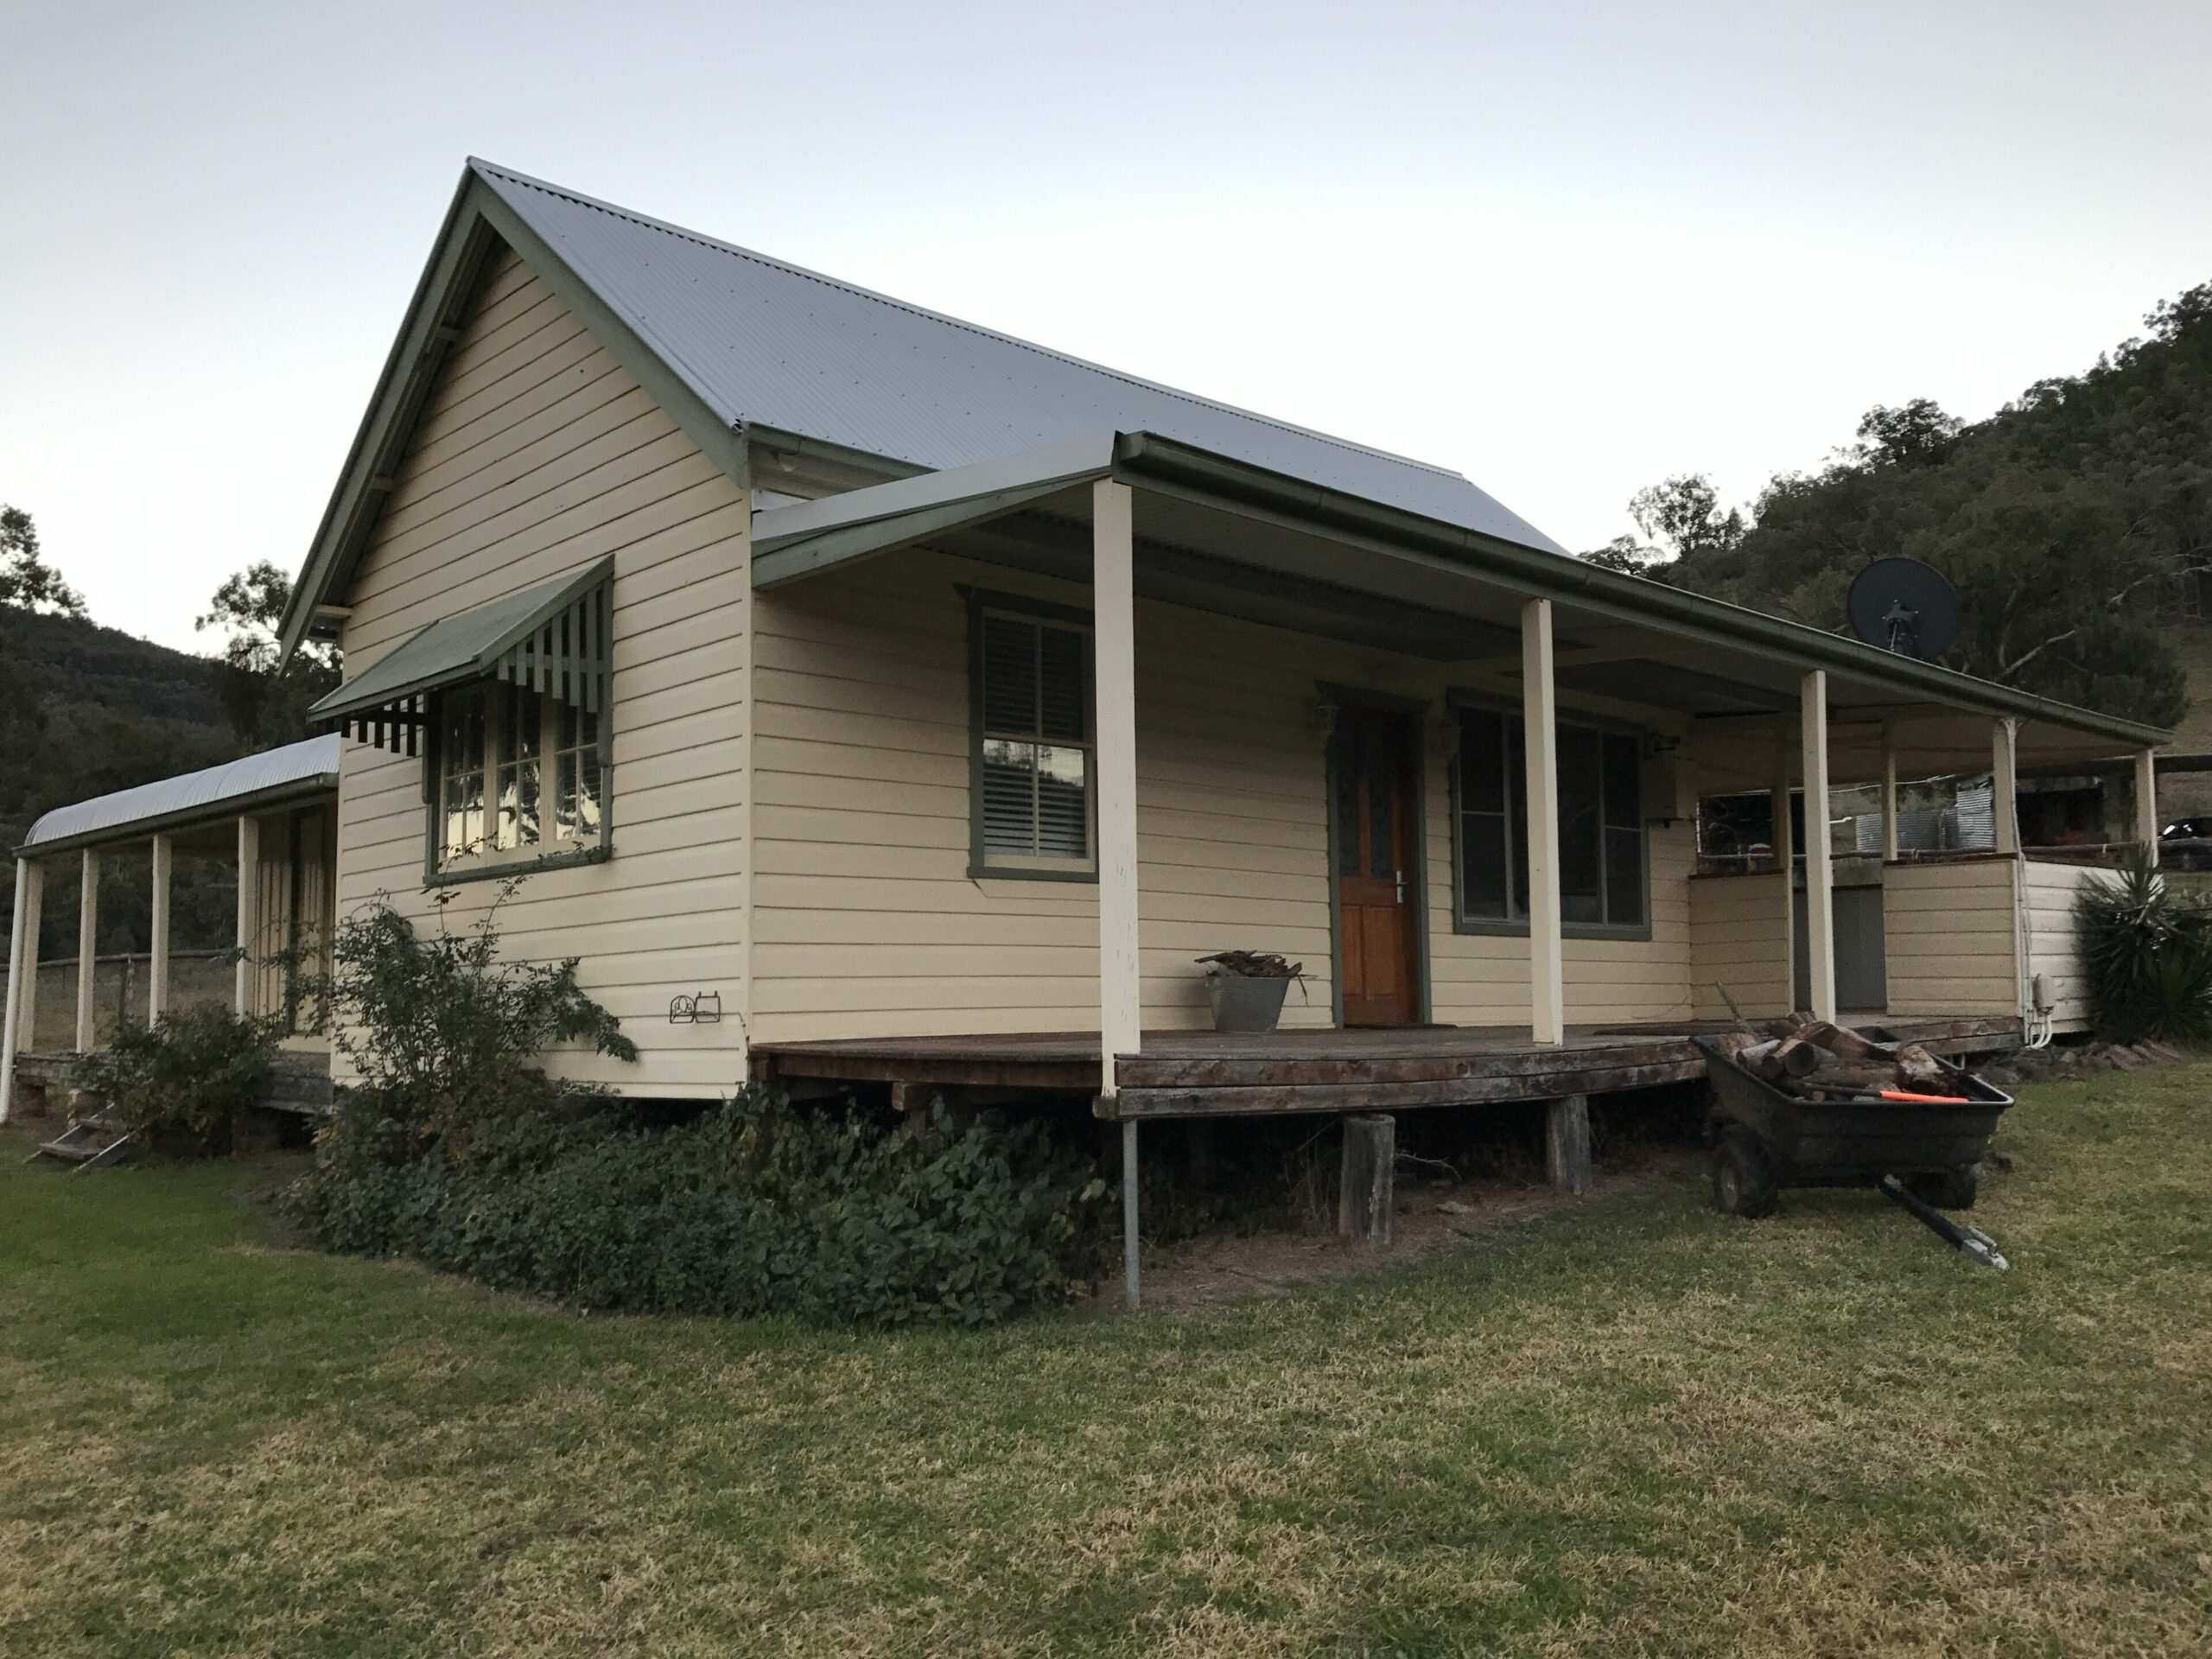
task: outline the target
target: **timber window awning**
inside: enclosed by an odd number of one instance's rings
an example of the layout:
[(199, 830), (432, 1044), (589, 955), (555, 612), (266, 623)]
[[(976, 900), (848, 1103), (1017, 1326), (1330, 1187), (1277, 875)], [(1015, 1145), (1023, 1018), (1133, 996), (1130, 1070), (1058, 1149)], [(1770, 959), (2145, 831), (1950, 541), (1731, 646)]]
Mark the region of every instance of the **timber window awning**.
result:
[(410, 757), (417, 755), (430, 717), (430, 698), (442, 690), (487, 677), (524, 685), (591, 714), (607, 709), (611, 693), (611, 561), (602, 561), (583, 572), (534, 586), (428, 625), (315, 704), (308, 712), (310, 723)]

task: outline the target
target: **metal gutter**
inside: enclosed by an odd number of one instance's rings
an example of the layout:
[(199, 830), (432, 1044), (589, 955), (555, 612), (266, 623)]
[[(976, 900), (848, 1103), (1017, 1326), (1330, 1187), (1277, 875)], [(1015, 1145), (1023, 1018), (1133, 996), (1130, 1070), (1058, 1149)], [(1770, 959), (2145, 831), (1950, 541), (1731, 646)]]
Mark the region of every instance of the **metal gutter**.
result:
[(203, 823), (213, 823), (302, 800), (336, 795), (340, 781), (338, 772), (327, 772), (296, 779), (225, 799), (114, 824), (83, 833), (16, 847), (13, 855), (19, 859), (42, 859), (86, 848), (143, 840), (156, 834)]

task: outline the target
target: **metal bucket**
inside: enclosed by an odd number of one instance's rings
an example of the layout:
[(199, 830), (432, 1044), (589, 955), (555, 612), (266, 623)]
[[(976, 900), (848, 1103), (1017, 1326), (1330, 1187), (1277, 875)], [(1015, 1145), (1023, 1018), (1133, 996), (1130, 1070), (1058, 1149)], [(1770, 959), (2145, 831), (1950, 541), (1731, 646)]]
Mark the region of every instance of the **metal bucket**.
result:
[(1256, 977), (1224, 973), (1210, 973), (1204, 979), (1215, 1031), (1236, 1033), (1261, 1033), (1276, 1030), (1290, 981), (1284, 977)]

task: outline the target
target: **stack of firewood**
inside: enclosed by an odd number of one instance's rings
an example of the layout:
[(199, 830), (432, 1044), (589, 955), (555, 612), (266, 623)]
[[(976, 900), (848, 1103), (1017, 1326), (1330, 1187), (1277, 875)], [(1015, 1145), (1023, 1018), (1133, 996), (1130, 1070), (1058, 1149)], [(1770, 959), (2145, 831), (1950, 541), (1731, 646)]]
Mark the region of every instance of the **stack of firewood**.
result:
[(1718, 1039), (1741, 1066), (1786, 1091), (1812, 1100), (1863, 1099), (1894, 1092), (1923, 1097), (1954, 1095), (1942, 1065), (1917, 1043), (1882, 1044), (1847, 1028), (1798, 1013)]

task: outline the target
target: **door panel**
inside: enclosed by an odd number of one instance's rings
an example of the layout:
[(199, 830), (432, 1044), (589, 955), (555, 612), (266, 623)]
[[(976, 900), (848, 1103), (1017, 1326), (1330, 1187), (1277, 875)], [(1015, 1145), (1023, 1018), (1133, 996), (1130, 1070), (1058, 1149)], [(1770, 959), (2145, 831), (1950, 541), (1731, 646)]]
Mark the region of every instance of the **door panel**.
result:
[(1418, 836), (1414, 818), (1414, 773), (1419, 751), (1403, 715), (1348, 707), (1342, 710), (1333, 806), (1337, 832), (1335, 878), (1339, 914), (1339, 974), (1346, 1025), (1412, 1024), (1419, 1016), (1416, 912)]

